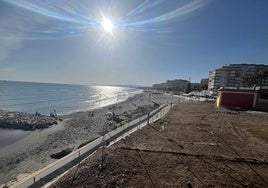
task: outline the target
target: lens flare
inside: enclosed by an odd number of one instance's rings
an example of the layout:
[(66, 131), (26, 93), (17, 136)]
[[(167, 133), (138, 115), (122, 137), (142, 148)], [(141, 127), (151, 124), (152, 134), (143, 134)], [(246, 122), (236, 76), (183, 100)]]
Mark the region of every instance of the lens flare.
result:
[[(134, 32), (146, 32), (152, 34), (160, 34), (164, 35), (173, 31), (171, 21), (184, 15), (189, 14), (205, 6), (210, 0), (175, 1), (155, 0), (146, 0), (131, 9), (119, 17), (119, 19), (111, 21), (113, 9), (114, 6), (107, 5), (106, 8), (101, 5), (95, 4), (95, 10), (99, 10), (100, 15), (89, 14), (94, 10), (94, 6), (90, 7), (88, 1), (74, 1), (64, 0), (60, 1), (52, 0), (47, 1), (39, 0), (3, 0), (1, 1), (28, 11), (15, 11), (13, 15), (8, 15), (6, 20), (12, 22), (11, 16), (13, 19), (14, 24), (10, 23), (9, 27), (0, 27), (0, 38), (10, 38), (35, 39), (48, 39), (70, 37), (86, 33), (97, 32), (101, 30), (108, 34), (107, 36), (114, 36), (115, 31)], [(33, 14), (28, 14), (30, 10)], [(17, 25), (14, 30), (13, 25)], [(170, 6), (173, 2), (174, 6)], [(103, 12), (107, 16), (105, 18)]]
[(106, 32), (111, 33), (109, 34), (113, 33), (114, 26), (112, 22), (108, 19), (104, 17), (102, 23), (101, 23), (103, 28)]

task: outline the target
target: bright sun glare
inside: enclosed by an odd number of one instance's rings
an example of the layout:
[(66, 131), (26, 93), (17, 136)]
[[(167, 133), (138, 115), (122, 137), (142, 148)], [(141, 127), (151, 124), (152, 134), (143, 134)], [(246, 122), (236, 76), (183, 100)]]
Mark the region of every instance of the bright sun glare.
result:
[(108, 19), (104, 17), (102, 22), (102, 26), (104, 30), (108, 33), (112, 34), (113, 32), (114, 26), (112, 22)]

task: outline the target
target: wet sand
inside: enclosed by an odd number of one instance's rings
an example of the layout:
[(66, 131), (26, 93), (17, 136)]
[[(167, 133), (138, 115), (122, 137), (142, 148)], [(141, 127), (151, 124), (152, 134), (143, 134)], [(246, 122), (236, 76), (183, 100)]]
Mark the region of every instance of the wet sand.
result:
[(0, 127), (0, 149), (9, 145), (13, 143), (17, 142), (27, 136), (32, 132), (30, 131), (17, 130), (5, 129), (1, 129)]

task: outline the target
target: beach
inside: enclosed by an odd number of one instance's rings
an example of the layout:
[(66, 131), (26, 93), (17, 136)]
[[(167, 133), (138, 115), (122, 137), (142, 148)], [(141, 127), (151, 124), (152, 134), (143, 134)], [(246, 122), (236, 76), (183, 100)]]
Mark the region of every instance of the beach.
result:
[[(1, 184), (5, 184), (12, 180), (15, 181), (28, 175), (42, 168), (56, 160), (51, 158), (50, 155), (54, 154), (68, 148), (75, 150), (82, 144), (99, 137), (103, 132), (103, 125), (107, 126), (107, 131), (114, 129), (117, 126), (119, 126), (142, 115), (146, 114), (156, 108), (158, 104), (162, 104), (175, 102), (176, 98), (170, 95), (142, 93), (129, 98), (126, 101), (108, 106), (92, 110), (79, 112), (61, 116), (59, 117), (64, 121), (60, 121), (57, 125), (53, 125), (49, 128), (31, 131), (26, 137), (18, 141), (0, 149), (0, 166), (1, 170), (0, 175)], [(107, 125), (107, 113), (111, 113), (112, 111), (119, 119), (118, 123), (113, 122), (113, 124)]]

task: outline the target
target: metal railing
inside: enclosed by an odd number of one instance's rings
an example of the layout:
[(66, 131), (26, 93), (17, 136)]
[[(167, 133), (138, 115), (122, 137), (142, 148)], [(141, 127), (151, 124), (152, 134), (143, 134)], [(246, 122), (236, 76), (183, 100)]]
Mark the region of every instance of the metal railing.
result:
[(40, 170), (34, 173), (28, 177), (10, 186), (10, 187), (14, 187), (23, 188), (33, 185), (42, 179), (74, 160), (83, 155), (87, 153), (91, 154), (99, 148), (104, 145), (108, 143), (112, 144), (116, 142), (140, 128), (145, 127), (148, 123), (152, 123), (160, 119), (171, 109), (172, 105), (166, 104), (154, 110), (148, 114), (141, 117), (119, 127), (107, 133), (77, 150), (76, 150), (62, 158), (52, 163)]

